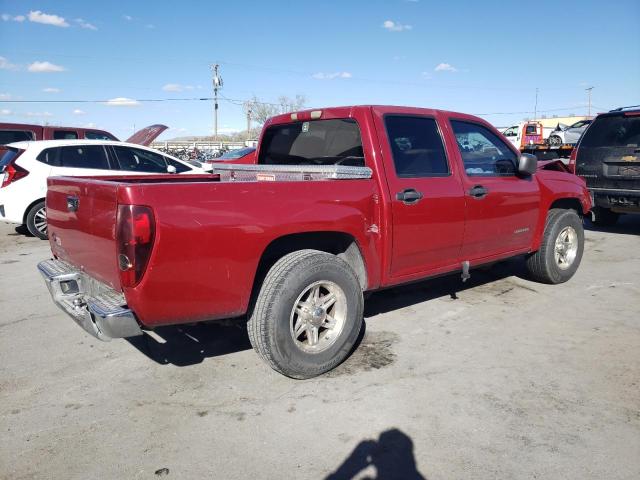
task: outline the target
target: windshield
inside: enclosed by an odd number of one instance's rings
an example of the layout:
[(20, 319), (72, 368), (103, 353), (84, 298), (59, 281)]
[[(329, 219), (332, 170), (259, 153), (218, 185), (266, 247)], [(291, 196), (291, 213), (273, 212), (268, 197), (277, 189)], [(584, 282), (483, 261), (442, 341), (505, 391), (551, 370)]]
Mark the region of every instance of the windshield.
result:
[(571, 128), (580, 128), (584, 127), (590, 123), (592, 122), (590, 121), (579, 121), (568, 127)]
[(600, 117), (593, 122), (585, 132), (580, 148), (599, 147), (638, 147), (640, 144), (640, 116), (613, 115)]
[(220, 156), (217, 160), (233, 159), (237, 159), (249, 154), (256, 150), (252, 147), (246, 147), (248, 148), (243, 148), (229, 151)]
[(259, 164), (307, 165), (331, 165), (364, 166), (364, 156), (359, 128), (354, 119), (331, 119), (329, 120), (316, 120), (276, 125), (268, 128), (264, 135), (260, 151)]

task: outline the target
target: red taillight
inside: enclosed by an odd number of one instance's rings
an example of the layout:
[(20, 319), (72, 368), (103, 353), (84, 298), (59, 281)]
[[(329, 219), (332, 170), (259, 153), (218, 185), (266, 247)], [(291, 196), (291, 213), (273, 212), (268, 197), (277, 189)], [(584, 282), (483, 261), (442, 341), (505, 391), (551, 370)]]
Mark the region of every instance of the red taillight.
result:
[(577, 151), (577, 147), (574, 147), (570, 155), (569, 160), (567, 167), (570, 172), (574, 174), (576, 173), (576, 167)]
[(122, 287), (132, 287), (138, 284), (144, 275), (152, 250), (155, 234), (155, 221), (150, 207), (137, 205), (122, 205), (118, 206), (116, 240), (118, 247), (118, 265)]
[(25, 150), (20, 150), (15, 156), (5, 167), (3, 173), (2, 183), (0, 188), (3, 188), (16, 181), (27, 176), (29, 173), (27, 170), (17, 165), (15, 162), (23, 152)]

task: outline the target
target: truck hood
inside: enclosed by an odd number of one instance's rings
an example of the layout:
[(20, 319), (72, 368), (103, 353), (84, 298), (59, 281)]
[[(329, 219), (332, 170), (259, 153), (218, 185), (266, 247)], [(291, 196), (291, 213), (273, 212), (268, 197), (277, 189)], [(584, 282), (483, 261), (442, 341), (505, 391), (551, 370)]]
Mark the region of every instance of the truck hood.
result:
[(160, 124), (155, 124), (146, 127), (136, 132), (130, 137), (125, 141), (129, 143), (133, 143), (145, 146), (149, 146), (161, 133), (168, 129), (168, 126)]

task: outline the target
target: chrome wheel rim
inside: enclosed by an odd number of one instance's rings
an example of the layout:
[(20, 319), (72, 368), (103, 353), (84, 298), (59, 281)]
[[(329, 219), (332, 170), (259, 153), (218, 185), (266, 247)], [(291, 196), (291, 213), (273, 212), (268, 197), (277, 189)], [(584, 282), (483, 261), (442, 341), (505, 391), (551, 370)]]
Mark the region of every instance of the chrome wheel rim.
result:
[(555, 244), (554, 256), (557, 265), (560, 269), (565, 270), (569, 268), (573, 263), (576, 257), (578, 249), (578, 236), (576, 231), (572, 226), (567, 226), (561, 230), (556, 239)]
[(43, 208), (37, 210), (34, 216), (34, 225), (37, 231), (42, 234), (46, 235), (47, 231), (47, 223), (46, 210), (44, 206)]
[(290, 317), (290, 331), (292, 339), (298, 348), (307, 353), (319, 353), (329, 348), (336, 342), (345, 326), (347, 314), (347, 300), (343, 290), (335, 282), (325, 281), (318, 281), (306, 287), (295, 301)]

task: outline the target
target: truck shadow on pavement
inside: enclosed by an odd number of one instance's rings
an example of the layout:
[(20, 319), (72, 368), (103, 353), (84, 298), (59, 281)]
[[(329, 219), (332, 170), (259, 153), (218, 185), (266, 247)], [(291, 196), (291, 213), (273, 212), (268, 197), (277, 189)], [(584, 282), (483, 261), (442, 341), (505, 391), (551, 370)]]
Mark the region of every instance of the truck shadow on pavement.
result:
[[(186, 325), (160, 327), (151, 332), (145, 332), (140, 336), (126, 338), (129, 343), (148, 358), (161, 365), (189, 366), (202, 363), (205, 359), (252, 349), (246, 329), (246, 318), (239, 318)], [(372, 337), (367, 340), (365, 336), (367, 318), (445, 296), (454, 300), (466, 290), (513, 276), (527, 279), (523, 258), (515, 258), (486, 267), (472, 270), (470, 279), (463, 283), (459, 274), (453, 274), (376, 292), (370, 295), (365, 303), (363, 326), (352, 352), (357, 351), (361, 342), (372, 343), (372, 347), (383, 340)], [(352, 354), (345, 361), (343, 365), (349, 367)]]
[(586, 231), (590, 231), (607, 233), (618, 234), (636, 235), (640, 236), (640, 215), (634, 214), (629, 214), (627, 215), (621, 215), (617, 223), (612, 226), (608, 226), (594, 225), (590, 220), (585, 221), (584, 226)]
[(464, 291), (483, 285), (492, 283), (513, 276), (529, 281), (523, 257), (517, 257), (501, 262), (471, 270), (471, 278), (465, 282), (461, 282), (460, 273), (451, 274), (375, 292), (371, 294), (365, 303), (364, 318), (370, 318), (376, 315), (407, 307), (430, 300), (447, 296), (453, 300), (457, 300)]
[(160, 364), (171, 364), (177, 366), (187, 366), (202, 363), (204, 359), (247, 350), (252, 348), (246, 330), (246, 319), (237, 319), (195, 324), (163, 327), (155, 329), (152, 334), (144, 332), (142, 336), (132, 337), (125, 339), (134, 347), (149, 358)]
[[(357, 478), (364, 478), (374, 480), (389, 480), (393, 479), (414, 480), (428, 480), (417, 469), (413, 448), (413, 443), (410, 437), (398, 429), (393, 428), (382, 432), (377, 440), (363, 440), (356, 446), (352, 452), (336, 470), (324, 479), (327, 480), (345, 480)], [(371, 470), (375, 470), (375, 476), (368, 475)], [(363, 477), (363, 473), (368, 474)]]

